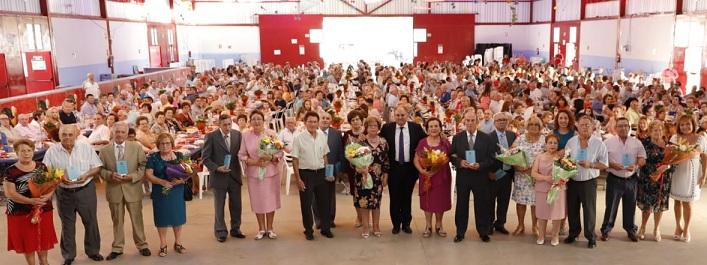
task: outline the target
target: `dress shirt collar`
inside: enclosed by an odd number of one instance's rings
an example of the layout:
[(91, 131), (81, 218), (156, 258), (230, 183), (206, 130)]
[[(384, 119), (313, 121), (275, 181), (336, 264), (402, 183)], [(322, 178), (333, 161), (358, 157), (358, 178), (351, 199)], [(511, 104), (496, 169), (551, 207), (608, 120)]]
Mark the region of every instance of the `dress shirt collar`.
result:
[(399, 131), (400, 128), (408, 129), (408, 122), (405, 122), (403, 126), (400, 126), (400, 125), (396, 123), (396, 127)]

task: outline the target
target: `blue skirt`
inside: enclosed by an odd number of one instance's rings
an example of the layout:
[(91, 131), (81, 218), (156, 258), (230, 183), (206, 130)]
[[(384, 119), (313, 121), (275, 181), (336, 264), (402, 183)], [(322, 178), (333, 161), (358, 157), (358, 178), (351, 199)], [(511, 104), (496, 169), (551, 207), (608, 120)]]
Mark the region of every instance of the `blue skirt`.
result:
[(154, 220), (156, 227), (160, 228), (180, 226), (186, 224), (186, 204), (184, 200), (184, 185), (178, 185), (173, 187), (167, 195), (162, 194), (162, 185), (153, 184), (151, 196), (153, 203), (153, 208)]

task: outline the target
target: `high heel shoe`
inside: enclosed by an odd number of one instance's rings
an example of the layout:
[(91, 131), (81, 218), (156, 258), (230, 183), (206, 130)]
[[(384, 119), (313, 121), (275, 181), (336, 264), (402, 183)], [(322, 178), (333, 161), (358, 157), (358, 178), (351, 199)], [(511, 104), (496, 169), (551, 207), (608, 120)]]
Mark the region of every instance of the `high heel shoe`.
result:
[(691, 241), (691, 237), (689, 232), (688, 231), (684, 231), (682, 236), (681, 237), (681, 241), (686, 242), (684, 243), (689, 243)]
[(369, 232), (365, 232), (361, 234), (362, 238), (367, 239), (368, 239), (370, 235)]
[(518, 226), (512, 234), (515, 236), (517, 236), (523, 234), (524, 234), (524, 226)]
[(545, 240), (544, 237), (542, 238), (540, 238), (536, 240), (536, 244), (539, 245), (544, 245)]
[(423, 237), (425, 238), (429, 238), (431, 236), (432, 232), (431, 227), (426, 227), (424, 234), (423, 232)]
[(552, 238), (551, 243), (552, 246), (558, 246), (559, 244), (559, 237), (555, 237), (557, 238)]
[(268, 233), (267, 234), (268, 238), (273, 239), (277, 239), (278, 236), (274, 231), (270, 230), (266, 232)]
[(645, 240), (645, 228), (641, 228), (638, 233), (638, 239), (641, 240)]
[(373, 234), (375, 236), (379, 238), (382, 237), (382, 232), (378, 231), (374, 231)]
[(258, 232), (255, 237), (255, 240), (259, 240), (263, 239), (266, 234), (266, 233), (267, 232), (262, 230)]
[(674, 235), (674, 240), (681, 240), (683, 232), (681, 228), (679, 227), (677, 228), (676, 229)]
[(167, 246), (162, 247), (161, 245), (160, 250), (158, 256), (161, 257), (166, 257), (167, 255)]
[(443, 237), (447, 237), (447, 235), (446, 231), (445, 231), (441, 228), (436, 228), (436, 232), (438, 236)]
[(177, 253), (182, 254), (186, 253), (186, 248), (185, 248), (180, 244), (175, 243), (174, 245), (174, 249)]
[(660, 230), (654, 230), (654, 238), (656, 242), (660, 242), (662, 239), (661, 233)]

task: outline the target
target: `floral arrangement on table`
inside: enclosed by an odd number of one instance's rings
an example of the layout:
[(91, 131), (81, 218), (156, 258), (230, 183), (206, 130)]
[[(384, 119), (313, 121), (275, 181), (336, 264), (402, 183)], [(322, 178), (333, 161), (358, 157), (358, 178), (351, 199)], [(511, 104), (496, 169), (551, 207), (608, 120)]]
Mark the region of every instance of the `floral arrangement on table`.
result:
[(552, 173), (552, 185), (548, 193), (546, 201), (548, 204), (552, 204), (557, 198), (557, 196), (562, 186), (564, 186), (571, 176), (576, 175), (578, 171), (576, 161), (570, 157), (571, 151), (570, 149), (566, 149), (563, 157), (557, 159), (553, 162)]
[[(367, 147), (361, 145), (357, 143), (350, 143), (345, 148), (345, 156), (349, 161), (354, 168), (366, 168), (372, 164), (374, 160), (372, 155), (372, 151)], [(373, 182), (371, 177), (369, 173), (364, 174), (363, 187), (365, 189), (371, 189), (373, 186)]]
[(432, 174), (428, 176), (424, 175), (421, 176), (422, 190), (424, 193), (428, 192), (431, 187), (431, 179), (432, 175), (436, 174), (441, 167), (449, 162), (449, 159), (446, 153), (440, 150), (436, 149), (429, 148), (425, 148), (423, 151), (419, 161), (421, 166), (427, 170), (427, 171)]
[(341, 111), (343, 107), (343, 104), (341, 100), (335, 100), (332, 105), (334, 110), (336, 114), (339, 114)]
[(205, 115), (199, 115), (196, 119), (195, 124), (198, 129), (201, 133), (206, 133), (207, 116)]
[[(192, 177), (196, 173), (193, 169), (194, 165), (190, 158), (186, 157), (182, 157), (182, 158), (176, 161), (177, 162), (167, 163), (166, 168), (166, 174), (168, 178), (168, 181), (181, 180), (185, 181)], [(162, 194), (168, 195), (172, 189), (167, 187), (162, 187)]]
[(694, 144), (688, 144), (687, 140), (680, 138), (677, 143), (671, 143), (666, 146), (664, 153), (663, 159), (658, 165), (656, 171), (651, 174), (650, 177), (653, 181), (658, 182), (661, 180), (665, 172), (670, 169), (671, 165), (675, 165), (685, 161), (691, 159), (695, 153), (700, 152), (697, 149), (698, 145)]
[[(261, 138), (259, 142), (258, 153), (261, 157), (272, 156), (284, 149), (286, 145), (282, 142), (269, 136), (264, 136), (266, 137)], [(264, 178), (267, 169), (263, 167), (259, 167), (257, 178), (262, 181)]]
[[(33, 170), (33, 176), (29, 179), (28, 185), (32, 198), (38, 198), (53, 192), (59, 184), (64, 176), (64, 172), (63, 169), (55, 167), (54, 168), (42, 165)], [(35, 206), (32, 211), (31, 224), (37, 224), (40, 222), (41, 207)]]

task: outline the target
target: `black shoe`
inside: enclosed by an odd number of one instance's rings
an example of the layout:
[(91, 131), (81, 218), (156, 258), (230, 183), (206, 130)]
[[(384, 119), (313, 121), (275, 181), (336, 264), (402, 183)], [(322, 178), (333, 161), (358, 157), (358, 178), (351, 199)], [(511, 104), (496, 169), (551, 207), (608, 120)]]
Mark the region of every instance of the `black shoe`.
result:
[(336, 228), (336, 224), (333, 222), (332, 222), (330, 227), (332, 228)]
[(454, 241), (456, 243), (458, 243), (464, 240), (464, 237), (460, 235), (456, 235), (458, 236), (455, 236)]
[(88, 257), (94, 261), (103, 261), (104, 259), (104, 257), (103, 256), (99, 254), (94, 254), (96, 255), (91, 255)]
[(636, 234), (634, 233), (630, 233), (629, 232), (628, 237), (632, 242), (638, 242), (638, 239)]
[(139, 253), (143, 256), (148, 257), (146, 256), (151, 256), (151, 252), (150, 249), (146, 248), (139, 250)]
[(392, 230), (392, 234), (396, 234), (396, 235), (400, 233), (400, 228), (398, 227), (394, 227)]
[(483, 235), (481, 236), (480, 237), (483, 242), (490, 242), (491, 238), (487, 235)]
[(222, 243), (226, 241), (226, 236), (219, 236), (218, 238), (217, 236), (217, 241), (219, 242), (223, 242)]
[(588, 248), (592, 249), (596, 247), (597, 245), (596, 241), (594, 240), (589, 240), (588, 244)]
[(238, 230), (239, 231), (234, 231), (232, 230), (230, 234), (231, 237), (239, 238), (240, 239), (244, 239), (245, 237), (245, 236), (242, 232)]
[(565, 238), (563, 242), (566, 244), (571, 244), (575, 242), (576, 241), (576, 237), (570, 236), (566, 238)]
[(409, 225), (407, 226), (403, 226), (402, 229), (403, 232), (408, 234), (412, 234), (412, 230)]
[(112, 252), (106, 257), (107, 258), (105, 259), (109, 261), (114, 259), (123, 254), (124, 253)]
[(322, 235), (328, 238), (332, 238), (335, 236), (330, 232), (332, 231), (324, 231), (320, 232)]
[(608, 241), (609, 237), (608, 234), (606, 234), (602, 233), (600, 238), (602, 242), (603, 241)]
[(305, 236), (306, 240), (310, 241), (314, 240), (314, 237), (312, 233), (306, 233), (305, 231)]
[(68, 259), (64, 261), (63, 265), (71, 265), (73, 263), (74, 259)]
[(504, 228), (503, 226), (498, 226), (500, 227), (496, 227), (494, 230), (502, 234), (507, 235), (509, 234), (509, 231)]

